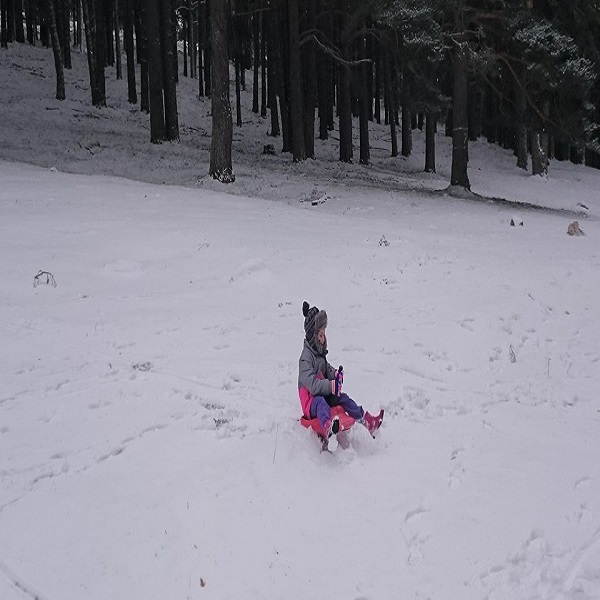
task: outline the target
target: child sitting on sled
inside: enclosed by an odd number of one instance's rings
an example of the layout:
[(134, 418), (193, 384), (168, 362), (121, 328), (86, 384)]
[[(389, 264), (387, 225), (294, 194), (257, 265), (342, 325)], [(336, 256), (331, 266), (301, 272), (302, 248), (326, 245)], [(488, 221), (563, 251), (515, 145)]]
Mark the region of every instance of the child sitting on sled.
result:
[(328, 352), (326, 335), (327, 315), (325, 311), (311, 306), (305, 301), (302, 308), (305, 319), (304, 323), (305, 337), (303, 350), (299, 360), (299, 371), (298, 384), (300, 400), (305, 418), (310, 419), (318, 418), (320, 425), (329, 437), (338, 433), (339, 427), (339, 421), (337, 417), (331, 418), (331, 407), (339, 405), (351, 417), (366, 427), (370, 434), (374, 437), (381, 424), (383, 417), (383, 409), (376, 417), (366, 411), (346, 394), (341, 391), (342, 376), (341, 369), (337, 370), (327, 361), (326, 356)]

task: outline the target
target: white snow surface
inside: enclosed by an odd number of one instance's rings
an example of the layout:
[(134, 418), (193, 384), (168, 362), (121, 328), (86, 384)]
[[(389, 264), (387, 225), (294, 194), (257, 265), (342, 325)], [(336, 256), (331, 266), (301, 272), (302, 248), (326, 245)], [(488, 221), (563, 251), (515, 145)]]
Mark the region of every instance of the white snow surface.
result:
[[(235, 130), (234, 184), (225, 187), (208, 178), (209, 101), (194, 98), (195, 82), (180, 79), (181, 143), (150, 145), (147, 118), (126, 104), (126, 82), (108, 80), (108, 109), (89, 107), (84, 57), (75, 53), (64, 103), (55, 102), (52, 55), (49, 50), (13, 45), (0, 53), (0, 577), (1, 600), (323, 599), (588, 600), (600, 598), (600, 198), (600, 171), (553, 161), (546, 179), (516, 169), (513, 154), (482, 141), (470, 145), (472, 189), (479, 195), (538, 205), (546, 209), (448, 195), (450, 142), (438, 134), (438, 174), (422, 174), (424, 141), (417, 130), (411, 158), (390, 158), (388, 129), (372, 124), (372, 166), (339, 164), (336, 138), (316, 142), (318, 159), (295, 166), (267, 133), (268, 123), (244, 108), (244, 127)], [(349, 448), (323, 454), (316, 436), (301, 426), (296, 374), (304, 335), (301, 306), (304, 299), (328, 312), (329, 361), (345, 368), (345, 390), (372, 413), (383, 407), (387, 415), (375, 441), (359, 425), (351, 430)], [(567, 226), (577, 218), (586, 236), (568, 237)], [(260, 155), (266, 143), (276, 144), (277, 157)]]

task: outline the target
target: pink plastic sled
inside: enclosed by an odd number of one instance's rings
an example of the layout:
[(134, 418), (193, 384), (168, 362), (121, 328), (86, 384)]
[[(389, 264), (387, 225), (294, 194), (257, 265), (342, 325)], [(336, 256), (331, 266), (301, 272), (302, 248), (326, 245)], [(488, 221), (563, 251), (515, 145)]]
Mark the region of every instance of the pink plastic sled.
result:
[[(355, 423), (355, 420), (346, 413), (344, 411), (342, 407), (338, 405), (331, 408), (331, 419), (336, 415), (339, 419), (339, 433), (349, 430)], [(304, 427), (312, 429), (317, 433), (322, 440), (325, 440), (327, 434), (323, 429), (318, 419), (319, 418), (308, 419), (302, 415), (300, 422)]]

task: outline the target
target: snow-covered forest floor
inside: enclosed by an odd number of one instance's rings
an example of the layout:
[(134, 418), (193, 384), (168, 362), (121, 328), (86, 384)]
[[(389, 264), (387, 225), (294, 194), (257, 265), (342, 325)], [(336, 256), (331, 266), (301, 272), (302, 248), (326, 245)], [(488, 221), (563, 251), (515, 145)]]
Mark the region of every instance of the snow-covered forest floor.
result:
[[(84, 57), (76, 55), (63, 104), (55, 100), (52, 52), (15, 44), (0, 53), (0, 411), (0, 599), (305, 599), (526, 599), (588, 600), (600, 598), (600, 304), (600, 171), (554, 161), (545, 180), (515, 169), (512, 153), (481, 142), (471, 144), (470, 178), (476, 194), (539, 205), (551, 210), (447, 196), (451, 152), (447, 138), (437, 136), (438, 174), (423, 174), (423, 134), (415, 132), (413, 157), (390, 159), (388, 129), (372, 126), (372, 166), (339, 164), (336, 139), (317, 143), (317, 159), (295, 166), (267, 133), (269, 124), (244, 108), (244, 127), (234, 131), (235, 184), (226, 187), (208, 178), (209, 102), (194, 98), (195, 82), (181, 78), (179, 92), (181, 142), (151, 146), (146, 116), (126, 104), (126, 82), (108, 79), (108, 109), (89, 106)], [(386, 408), (386, 420), (375, 441), (359, 426), (350, 431), (350, 448), (323, 454), (315, 437), (300, 426), (296, 377), (303, 336), (301, 306), (304, 299), (329, 312), (329, 359), (345, 368), (345, 390), (368, 409)], [(586, 236), (568, 237), (567, 226), (577, 218)], [(275, 143), (277, 156), (261, 156), (263, 144)]]

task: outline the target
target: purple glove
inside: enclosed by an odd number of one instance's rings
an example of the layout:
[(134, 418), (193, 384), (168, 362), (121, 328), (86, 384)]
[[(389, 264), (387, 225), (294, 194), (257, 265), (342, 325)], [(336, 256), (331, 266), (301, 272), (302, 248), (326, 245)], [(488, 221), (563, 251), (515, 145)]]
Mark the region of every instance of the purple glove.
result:
[(332, 387), (334, 388), (334, 394), (339, 397), (341, 394), (343, 382), (343, 368), (340, 364), (340, 366), (336, 373), (335, 380), (331, 383), (333, 383)]

